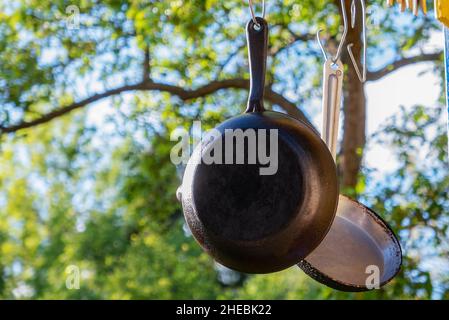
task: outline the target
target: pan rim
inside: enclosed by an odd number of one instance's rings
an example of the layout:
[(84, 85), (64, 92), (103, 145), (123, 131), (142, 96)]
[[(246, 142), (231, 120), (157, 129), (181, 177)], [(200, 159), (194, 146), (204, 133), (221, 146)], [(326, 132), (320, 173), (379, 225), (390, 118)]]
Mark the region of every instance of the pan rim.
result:
[[(364, 285), (355, 284), (351, 284), (344, 281), (338, 280), (322, 272), (307, 261), (307, 257), (297, 264), (308, 276), (309, 276), (320, 283), (334, 289), (349, 292), (362, 292), (374, 290), (368, 288)], [(345, 198), (348, 200), (355, 203), (363, 208), (364, 214), (366, 214), (384, 230), (394, 245), (397, 257), (399, 255), (399, 262), (396, 267), (396, 268), (390, 277), (380, 283), (380, 287), (384, 286), (393, 280), (401, 270), (403, 261), (403, 252), (399, 241), (396, 235), (388, 223), (377, 213), (363, 204), (344, 195), (339, 196)], [(341, 217), (349, 221), (351, 220), (345, 217)]]

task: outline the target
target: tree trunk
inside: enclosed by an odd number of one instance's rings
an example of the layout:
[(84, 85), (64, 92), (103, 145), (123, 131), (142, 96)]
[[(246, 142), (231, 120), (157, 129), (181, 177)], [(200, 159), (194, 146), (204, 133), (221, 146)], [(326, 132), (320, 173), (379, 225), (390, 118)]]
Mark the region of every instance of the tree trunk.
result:
[[(348, 66), (344, 86), (344, 107), (343, 138), (341, 146), (340, 160), (339, 165), (341, 181), (341, 186), (344, 192), (352, 193), (357, 184), (366, 140), (366, 99), (364, 89), (364, 85), (360, 82), (347, 52), (345, 44), (345, 50), (342, 56), (343, 62)], [(361, 17), (361, 9), (359, 5), (357, 7), (357, 22), (354, 29), (349, 28), (346, 44), (353, 43), (353, 53), (356, 60), (360, 62), (362, 46), (360, 35), (362, 30)], [(346, 0), (346, 10), (349, 22), (350, 18), (350, 1)], [(360, 63), (359, 67), (362, 71)]]

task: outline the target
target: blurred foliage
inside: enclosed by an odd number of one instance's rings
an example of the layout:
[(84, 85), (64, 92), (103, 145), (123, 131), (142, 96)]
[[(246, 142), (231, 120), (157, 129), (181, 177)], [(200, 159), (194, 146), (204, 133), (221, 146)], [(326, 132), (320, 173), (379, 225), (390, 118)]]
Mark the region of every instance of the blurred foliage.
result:
[[(403, 270), (391, 284), (378, 291), (353, 294), (338, 292), (316, 283), (295, 268), (271, 275), (243, 275), (218, 267), (197, 245), (186, 228), (176, 196), (182, 169), (170, 163), (170, 133), (177, 127), (190, 128), (193, 120), (201, 119), (204, 130), (241, 111), (246, 95), (241, 92), (226, 91), (185, 103), (164, 94), (142, 92), (128, 94), (92, 105), (87, 112), (76, 112), (47, 124), (0, 137), (0, 298), (188, 299), (387, 299), (449, 297), (448, 258), (448, 213), (447, 138), (439, 104), (431, 108), (418, 106), (409, 113), (402, 109), (371, 141), (395, 152), (400, 166), (380, 182), (376, 172), (365, 167), (358, 189), (365, 194), (363, 201), (384, 216), (401, 238), (405, 256)], [(60, 106), (112, 87), (140, 81), (145, 50), (150, 52), (151, 79), (181, 86), (196, 86), (211, 80), (247, 75), (244, 23), (248, 18), (247, 8), (240, 0), (172, 1), (79, 1), (80, 29), (67, 29), (66, 20), (68, 1), (0, 1), (0, 125), (5, 126), (35, 118)], [(319, 109), (320, 75), (321, 55), (314, 41), (290, 44), (293, 34), (312, 34), (323, 26), (331, 34), (337, 33), (339, 21), (336, 8), (327, 1), (279, 1), (269, 1), (268, 19), (272, 26), (270, 44), (269, 79), (276, 83), (276, 88), (311, 113)], [(371, 5), (370, 60), (389, 55), (394, 59), (409, 49), (419, 48), (437, 25), (429, 18), (402, 18), (410, 25), (405, 29), (394, 23), (398, 11), (383, 9), (384, 1), (372, 1)], [(67, 267), (78, 266), (81, 278), (79, 291), (66, 289)]]

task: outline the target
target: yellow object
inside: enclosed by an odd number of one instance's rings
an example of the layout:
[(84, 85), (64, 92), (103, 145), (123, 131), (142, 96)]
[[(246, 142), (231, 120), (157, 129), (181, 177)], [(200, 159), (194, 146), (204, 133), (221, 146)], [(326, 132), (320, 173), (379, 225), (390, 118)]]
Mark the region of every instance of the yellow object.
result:
[(420, 7), (421, 9), (426, 16), (427, 12), (427, 5), (426, 0), (392, 0), (388, 0), (387, 3), (390, 7), (394, 5), (395, 1), (400, 5), (400, 9), (402, 13), (403, 12), (407, 9), (411, 10), (415, 16), (418, 16)]
[(448, 27), (449, 27), (449, 0), (435, 0), (435, 10), (436, 18)]
[(399, 3), (400, 1), (401, 8), (401, 12), (404, 12), (406, 8), (406, 0), (400, 0)]
[(425, 15), (426, 13), (427, 15), (427, 5), (426, 0), (420, 0), (420, 5)]

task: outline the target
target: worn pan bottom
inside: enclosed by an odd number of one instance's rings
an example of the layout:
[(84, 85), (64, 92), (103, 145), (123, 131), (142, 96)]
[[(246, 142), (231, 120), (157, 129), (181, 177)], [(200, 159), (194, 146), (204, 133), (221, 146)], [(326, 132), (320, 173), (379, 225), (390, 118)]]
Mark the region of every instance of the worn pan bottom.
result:
[(305, 260), (301, 261), (298, 265), (304, 272), (319, 282), (335, 289), (353, 292), (371, 290), (378, 273), (379, 286), (386, 284), (399, 272), (402, 261), (402, 257), (400, 245), (395, 235), (385, 222), (374, 212), (368, 208), (349, 198), (340, 195), (337, 213), (333, 224), (329, 232), (321, 243)]

